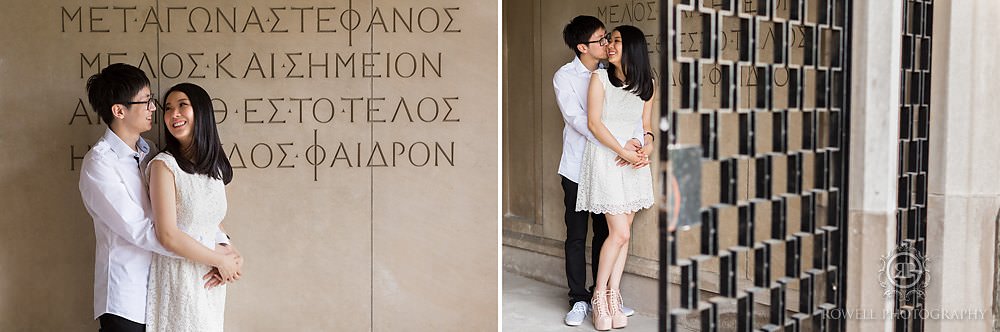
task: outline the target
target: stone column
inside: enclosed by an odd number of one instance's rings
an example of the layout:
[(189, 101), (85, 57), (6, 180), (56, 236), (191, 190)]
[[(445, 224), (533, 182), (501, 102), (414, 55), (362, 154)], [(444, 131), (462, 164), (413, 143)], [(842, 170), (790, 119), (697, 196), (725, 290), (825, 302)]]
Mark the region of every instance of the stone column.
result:
[(997, 81), (1000, 67), (995, 58), (1000, 51), (1000, 36), (994, 20), (1000, 16), (1000, 2), (993, 0), (943, 0), (935, 2), (932, 63), (932, 94), (930, 118), (928, 229), (928, 256), (931, 275), (926, 306), (931, 312), (958, 313), (982, 310), (982, 319), (966, 316), (961, 319), (928, 319), (926, 331), (987, 331), (993, 326), (993, 294), (995, 290), (996, 223), (1000, 199), (1000, 179), (997, 165), (1000, 160), (1000, 141), (996, 137), (1000, 116), (997, 110), (1000, 103)]
[(855, 1), (853, 31), (850, 146), (848, 245), (846, 314), (862, 313), (875, 319), (847, 319), (847, 331), (874, 331), (891, 330), (892, 320), (881, 320), (883, 312), (892, 310), (892, 303), (881, 295), (883, 291), (877, 277), (880, 267), (880, 258), (895, 247), (897, 226), (895, 219), (899, 109), (901, 49), (902, 5), (900, 1)]

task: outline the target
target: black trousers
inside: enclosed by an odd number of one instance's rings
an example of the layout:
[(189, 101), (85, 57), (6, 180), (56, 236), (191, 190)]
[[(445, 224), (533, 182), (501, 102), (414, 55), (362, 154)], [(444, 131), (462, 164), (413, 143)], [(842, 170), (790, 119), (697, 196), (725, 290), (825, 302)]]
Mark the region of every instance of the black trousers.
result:
[(591, 253), (592, 263), (591, 269), (592, 277), (596, 281), (601, 248), (607, 237), (609, 232), (606, 219), (603, 214), (593, 214), (585, 211), (575, 212), (577, 196), (578, 184), (564, 177), (560, 177), (564, 194), (566, 233), (565, 248), (565, 267), (569, 291), (569, 301), (570, 305), (578, 301), (584, 301), (589, 303), (592, 297), (591, 293), (593, 286), (588, 289), (586, 285), (586, 239), (588, 231), (588, 215), (592, 221), (594, 235), (591, 243), (592, 249)]
[(98, 317), (100, 324), (99, 332), (145, 332), (146, 326), (132, 321), (119, 316), (108, 313), (105, 313)]

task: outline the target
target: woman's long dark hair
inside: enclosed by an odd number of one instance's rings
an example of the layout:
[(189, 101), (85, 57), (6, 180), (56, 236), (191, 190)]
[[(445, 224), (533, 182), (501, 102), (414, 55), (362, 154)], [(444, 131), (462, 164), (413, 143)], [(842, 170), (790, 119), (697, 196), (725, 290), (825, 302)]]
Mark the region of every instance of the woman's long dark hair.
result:
[[(172, 87), (163, 95), (164, 101), (172, 92), (181, 92), (185, 94), (190, 102), (194, 115), (194, 124), (192, 141), (189, 151), (183, 151), (180, 142), (166, 129), (168, 123), (164, 122), (165, 140), (166, 144), (164, 150), (174, 156), (178, 164), (183, 171), (193, 174), (203, 174), (216, 179), (220, 179), (227, 185), (232, 179), (233, 173), (231, 165), (223, 149), (216, 125), (214, 114), (214, 109), (211, 98), (207, 92), (199, 86), (191, 83), (181, 83)], [(187, 156), (193, 156), (195, 160), (190, 160)]]
[(614, 30), (620, 33), (622, 41), (622, 59), (621, 63), (625, 70), (625, 81), (623, 82), (617, 78), (616, 71), (620, 70), (614, 65), (610, 63), (607, 71), (609, 80), (614, 86), (619, 87), (626, 86), (623, 88), (639, 96), (644, 101), (649, 101), (652, 97), (654, 88), (652, 78), (653, 79), (645, 36), (641, 30), (633, 26), (627, 25), (617, 26)]

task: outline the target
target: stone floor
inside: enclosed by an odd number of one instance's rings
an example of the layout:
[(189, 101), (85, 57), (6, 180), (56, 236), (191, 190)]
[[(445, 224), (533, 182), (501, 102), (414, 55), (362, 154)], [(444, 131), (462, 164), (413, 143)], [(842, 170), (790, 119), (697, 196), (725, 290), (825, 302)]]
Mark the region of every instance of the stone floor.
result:
[[(564, 288), (519, 276), (505, 271), (503, 275), (502, 314), (502, 330), (513, 332), (542, 332), (595, 331), (588, 315), (587, 319), (582, 325), (575, 327), (566, 326), (563, 322), (564, 316), (568, 308), (566, 301), (566, 292)], [(624, 329), (614, 330), (624, 332), (657, 331), (657, 318), (650, 313), (639, 312), (629, 318), (629, 326)]]

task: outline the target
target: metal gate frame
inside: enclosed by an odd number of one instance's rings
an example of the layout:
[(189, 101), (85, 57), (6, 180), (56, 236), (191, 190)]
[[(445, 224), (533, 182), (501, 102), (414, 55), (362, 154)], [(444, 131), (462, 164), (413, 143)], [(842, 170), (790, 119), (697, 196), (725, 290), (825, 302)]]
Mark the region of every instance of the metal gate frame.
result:
[[(910, 253), (893, 255), (895, 263), (907, 268), (897, 273), (894, 281), (893, 306), (895, 331), (923, 331), (924, 321), (922, 313), (925, 304), (924, 289), (928, 282), (924, 258), (926, 252), (928, 180), (929, 148), (928, 139), (929, 135), (930, 103), (933, 0), (902, 0), (901, 54), (899, 116), (896, 225), (897, 252), (906, 251)], [(909, 270), (910, 266), (917, 267), (918, 271)]]
[[(852, 0), (668, 0), (660, 2), (660, 42), (667, 45), (669, 55), (660, 58), (661, 124), (660, 160), (659, 167), (661, 197), (666, 198), (669, 182), (667, 168), (671, 144), (677, 144), (678, 114), (698, 114), (701, 121), (702, 162), (719, 162), (720, 203), (702, 208), (700, 254), (677, 258), (678, 230), (669, 230), (666, 200), (661, 201), (659, 215), (660, 270), (659, 275), (659, 326), (661, 331), (678, 331), (680, 319), (696, 316), (702, 331), (717, 331), (720, 327), (720, 306), (735, 305), (737, 331), (788, 329), (792, 330), (841, 331), (845, 330), (843, 312), (846, 301), (847, 206), (850, 109)], [(680, 16), (685, 12), (701, 12), (701, 29), (700, 42), (711, 47), (702, 47), (694, 57), (682, 56)], [(702, 64), (722, 66), (719, 88), (723, 93), (718, 110), (701, 108)], [(752, 31), (739, 38), (739, 60), (730, 62), (720, 59), (721, 18), (739, 19), (741, 31)], [(719, 156), (719, 113), (739, 115), (739, 154)], [(719, 263), (719, 293), (707, 300), (700, 298), (699, 263), (715, 260)], [(771, 74), (774, 68), (784, 68), (789, 75), (788, 109), (775, 109)], [(772, 152), (758, 153), (755, 148), (756, 117), (766, 114), (771, 117), (773, 128)], [(742, 68), (760, 69), (752, 107), (748, 110), (738, 107), (743, 97), (739, 88)], [(757, 35), (762, 21), (776, 28), (774, 53), (764, 55), (772, 61), (760, 62)], [(755, 186), (745, 201), (737, 198), (739, 175), (737, 162), (753, 162)], [(793, 24), (802, 29), (804, 65), (790, 64), (788, 38)], [(771, 208), (771, 238), (754, 239), (756, 207)], [(802, 112), (801, 149), (789, 150), (790, 112)], [(719, 248), (719, 224), (738, 223), (739, 245)], [(736, 275), (741, 257), (753, 261), (753, 285), (741, 288)], [(786, 249), (784, 273), (771, 276), (772, 246)], [(787, 205), (790, 200), (801, 203), (800, 230), (788, 229)], [(680, 268), (680, 301), (670, 303), (670, 267)], [(755, 297), (769, 299), (770, 304), (766, 322), (754, 322)], [(780, 159), (786, 160), (786, 188), (774, 188), (772, 174)], [(816, 197), (828, 198), (826, 225), (816, 225)], [(799, 306), (790, 314), (786, 310), (788, 285), (799, 287)], [(807, 73), (811, 72), (814, 85), (814, 107), (803, 108)], [(779, 3), (788, 3), (792, 9), (789, 20), (777, 19), (773, 11)], [(803, 182), (804, 162), (807, 158), (814, 166), (814, 177)], [(671, 87), (676, 70), (681, 94), (674, 96)], [(816, 4), (815, 23), (804, 18)], [(824, 59), (818, 49), (831, 47), (830, 58)], [(728, 213), (729, 221), (718, 212), (724, 209), (737, 209), (738, 213)], [(823, 138), (816, 136), (821, 132), (829, 135), (826, 146), (818, 147)], [(680, 108), (672, 110), (672, 98), (680, 98)], [(813, 258), (810, 263), (801, 258), (809, 249)], [(744, 7), (756, 4), (750, 14)], [(681, 68), (672, 68), (675, 60)]]

